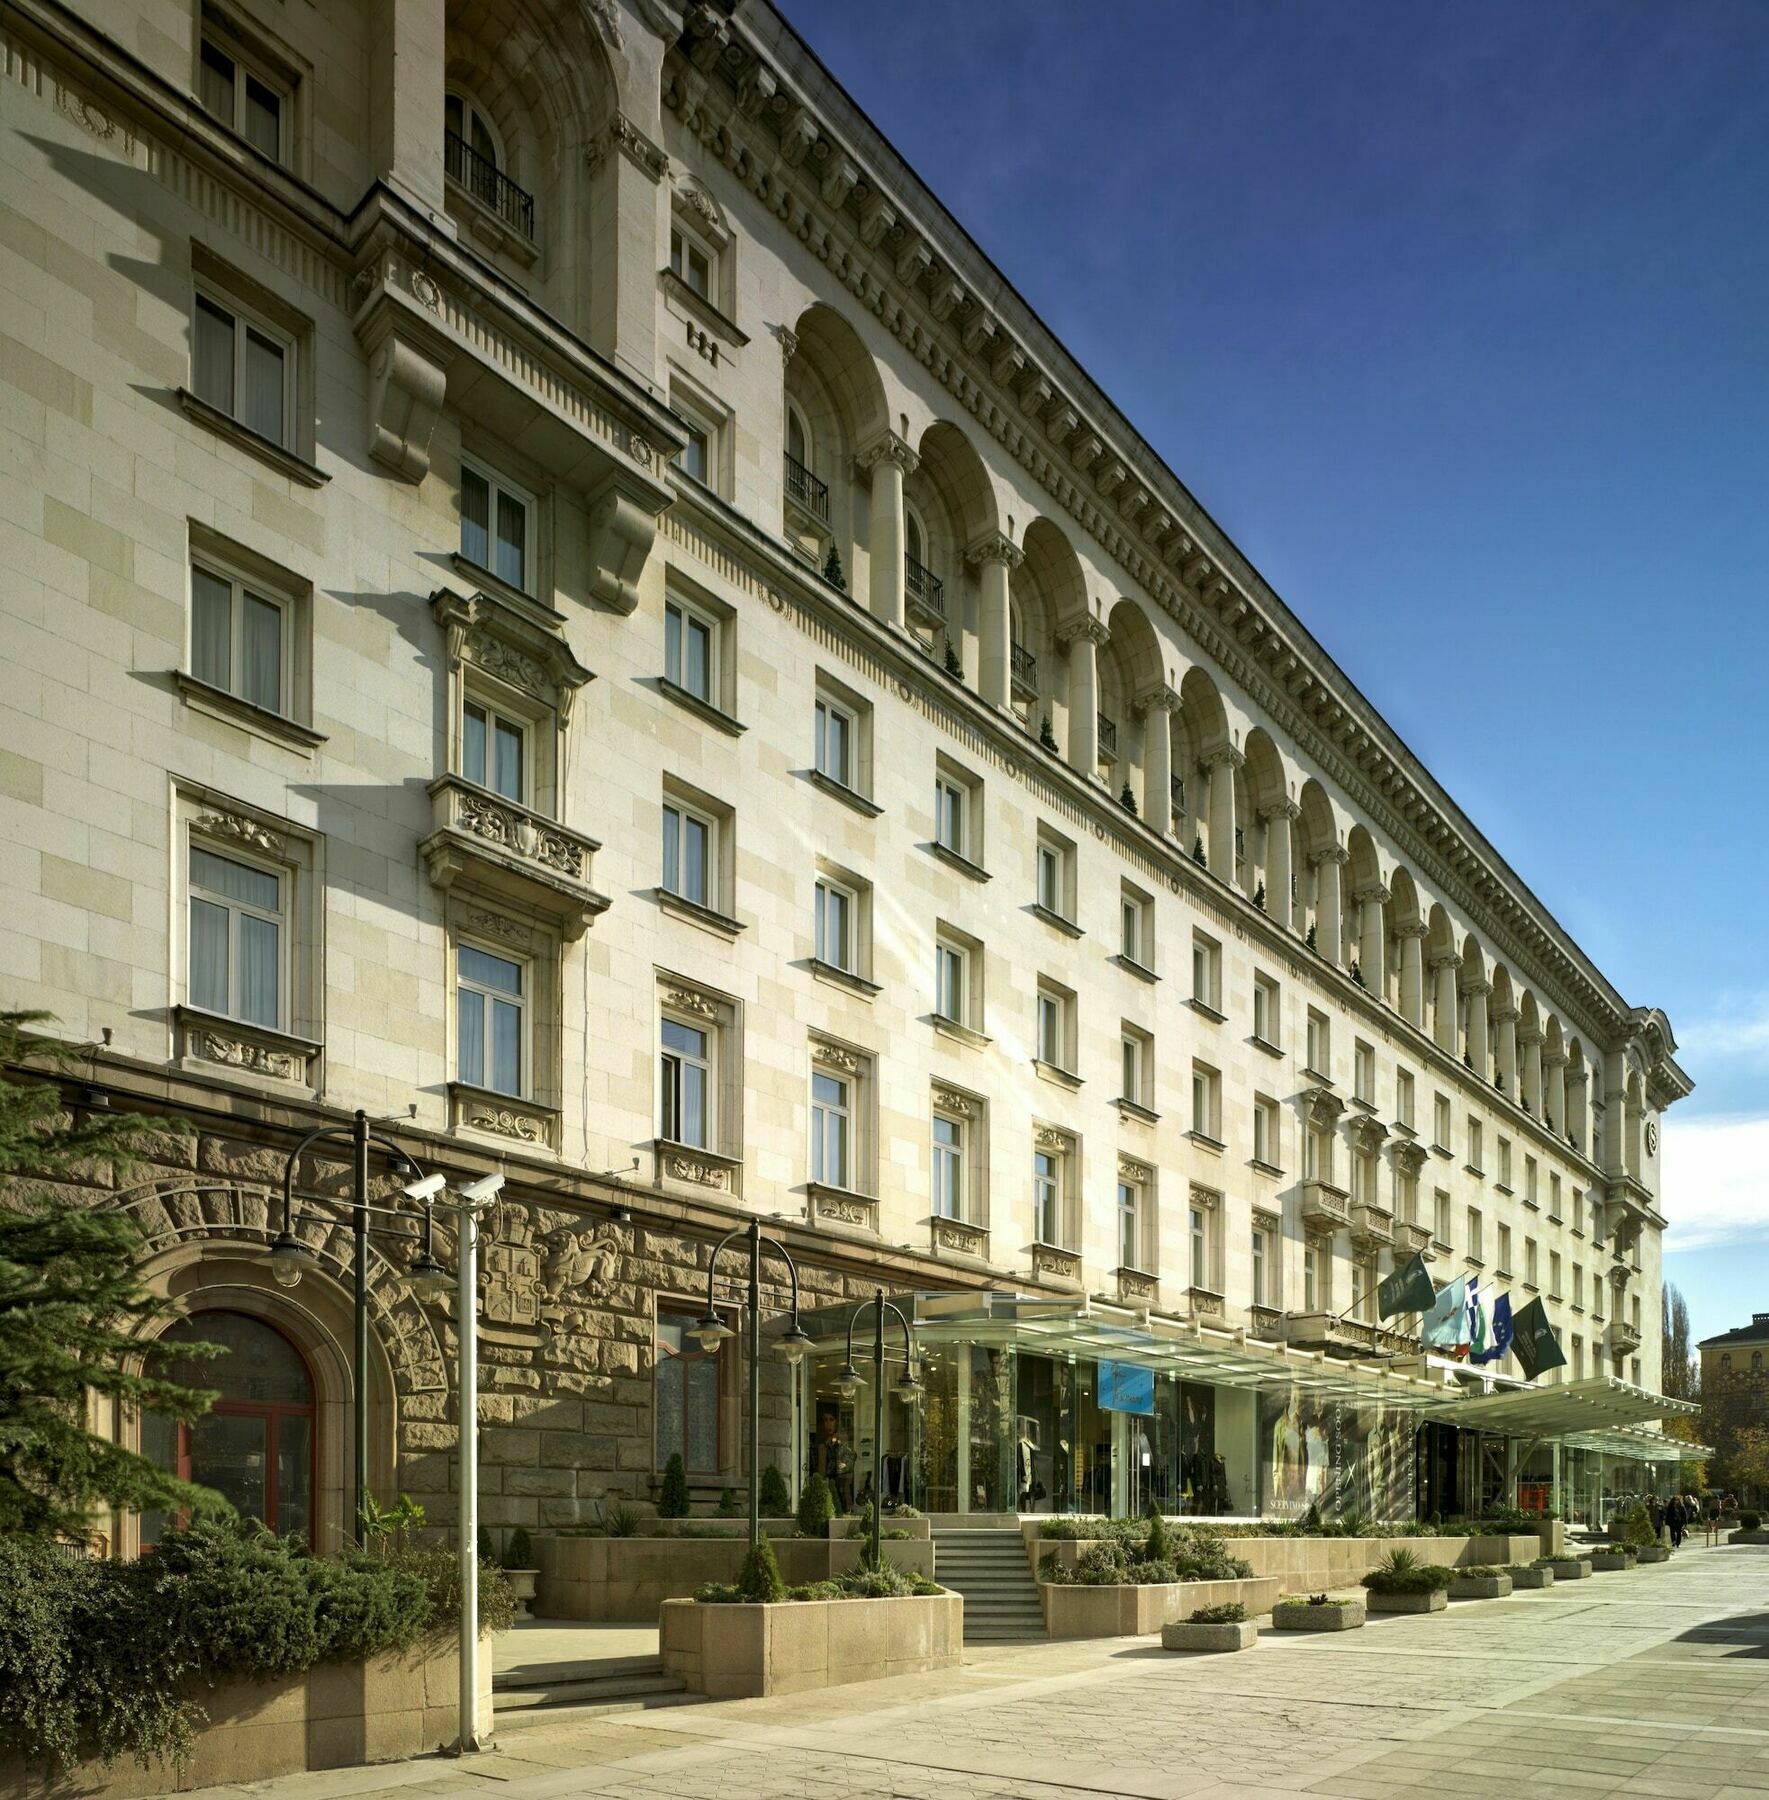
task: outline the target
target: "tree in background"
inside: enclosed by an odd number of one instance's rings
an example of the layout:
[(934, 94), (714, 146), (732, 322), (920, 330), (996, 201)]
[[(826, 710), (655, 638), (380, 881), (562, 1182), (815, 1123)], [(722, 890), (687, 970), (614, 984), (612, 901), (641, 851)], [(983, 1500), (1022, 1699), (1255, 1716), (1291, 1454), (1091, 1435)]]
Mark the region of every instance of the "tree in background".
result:
[(1699, 1380), (1687, 1303), (1680, 1291), (1673, 1283), (1665, 1282), (1662, 1288), (1661, 1392), (1670, 1399), (1693, 1400), (1698, 1398)]
[(1728, 1479), (1744, 1499), (1759, 1501), (1769, 1489), (1769, 1427), (1754, 1425), (1737, 1430), (1726, 1466)]
[[(149, 1134), (164, 1134), (167, 1124), (135, 1115), (67, 1111), (57, 1083), (22, 1073), (25, 1060), (52, 1070), (68, 1066), (79, 1053), (30, 1035), (45, 1013), (0, 1012), (0, 1535), (86, 1539), (100, 1507), (212, 1514), (231, 1510), (217, 1493), (175, 1478), (154, 1462), (92, 1433), (86, 1422), (90, 1395), (187, 1421), (206, 1411), (214, 1395), (174, 1384), (157, 1372), (171, 1354), (142, 1328), (175, 1315), (135, 1274), (142, 1239), (131, 1216), (98, 1208), (45, 1184), (88, 1177), (96, 1164), (124, 1186)], [(179, 1357), (214, 1349), (180, 1341)]]

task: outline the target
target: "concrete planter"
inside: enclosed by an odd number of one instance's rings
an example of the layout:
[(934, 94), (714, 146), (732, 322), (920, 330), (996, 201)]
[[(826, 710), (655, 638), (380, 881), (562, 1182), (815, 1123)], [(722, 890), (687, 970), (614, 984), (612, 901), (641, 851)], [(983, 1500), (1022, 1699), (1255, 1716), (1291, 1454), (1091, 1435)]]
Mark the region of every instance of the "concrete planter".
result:
[(1507, 1574), (1492, 1576), (1475, 1576), (1459, 1574), (1449, 1588), (1449, 1597), (1454, 1600), (1478, 1600), (1505, 1597), (1512, 1593), (1514, 1582), (1513, 1577)]
[[(542, 1537), (535, 1541), (541, 1566), (537, 1609), (547, 1618), (652, 1623), (664, 1601), (688, 1598), (706, 1582), (734, 1583), (747, 1552), (746, 1536), (712, 1538), (648, 1538)], [(862, 1539), (800, 1539), (787, 1537), (771, 1541), (785, 1582), (796, 1585), (829, 1578), (859, 1564), (866, 1546)], [(885, 1540), (880, 1547), (885, 1561), (907, 1572), (934, 1576), (935, 1548), (931, 1539)]]
[(1605, 1550), (1599, 1549), (1594, 1551), (1589, 1560), (1593, 1570), (1597, 1572), (1618, 1572), (1634, 1569), (1637, 1560), (1631, 1552), (1615, 1549)]
[(1358, 1599), (1330, 1599), (1322, 1605), (1310, 1604), (1306, 1599), (1280, 1601), (1272, 1610), (1272, 1629), (1280, 1631), (1344, 1631), (1363, 1627), (1366, 1620), (1365, 1601)]
[(1239, 1622), (1215, 1623), (1176, 1622), (1163, 1625), (1161, 1632), (1162, 1648), (1178, 1651), (1221, 1653), (1253, 1648), (1258, 1636), (1258, 1626), (1253, 1620)]
[(1211, 1581), (1164, 1584), (1089, 1586), (1039, 1582), (1038, 1587), (1047, 1633), (1053, 1640), (1151, 1635), (1203, 1608), (1237, 1601), (1253, 1614), (1268, 1612), (1279, 1596), (1279, 1583), (1270, 1577), (1245, 1580)]
[[(893, 1530), (906, 1532), (911, 1540), (928, 1540), (931, 1536), (931, 1521), (926, 1517), (904, 1517), (887, 1513), (881, 1523), (881, 1530), (887, 1534)], [(864, 1539), (866, 1533), (857, 1518), (844, 1515), (829, 1521), (828, 1534), (833, 1541), (853, 1537)], [(903, 1542), (903, 1539), (892, 1540), (887, 1537), (885, 1541)]]
[(724, 1699), (789, 1693), (956, 1667), (962, 1661), (963, 1601), (955, 1592), (929, 1596), (751, 1605), (705, 1605), (689, 1600), (666, 1600), (660, 1608), (660, 1650), (665, 1671), (680, 1678), (690, 1691)]
[(1669, 1561), (1672, 1553), (1668, 1547), (1661, 1545), (1636, 1548), (1633, 1552), (1640, 1564), (1663, 1564)]
[(1737, 1544), (1769, 1544), (1769, 1529), (1749, 1529), (1739, 1528), (1730, 1532), (1728, 1541)]
[[(304, 1672), (263, 1682), (236, 1679), (211, 1688), (198, 1682), (187, 1691), (207, 1715), (182, 1776), (169, 1765), (157, 1762), (146, 1770), (127, 1758), (108, 1767), (89, 1762), (65, 1775), (46, 1777), (0, 1758), (0, 1791), (11, 1800), (119, 1800), (264, 1780), (279, 1776), (398, 1760), (433, 1752), (457, 1740), (459, 1663), (453, 1640), (439, 1639), (413, 1650), (358, 1662), (318, 1665)], [(478, 1721), (482, 1737), (492, 1732), (492, 1653), (489, 1633), (481, 1639)]]
[(1510, 1578), (1514, 1588), (1518, 1590), (1538, 1590), (1552, 1587), (1555, 1583), (1556, 1577), (1553, 1568), (1531, 1568), (1513, 1573)]
[(1446, 1610), (1447, 1596), (1444, 1590), (1436, 1589), (1425, 1592), (1401, 1593), (1385, 1593), (1366, 1589), (1366, 1605), (1371, 1614), (1420, 1614)]
[(1591, 1562), (1587, 1557), (1569, 1556), (1555, 1559), (1550, 1566), (1556, 1583), (1589, 1578), (1593, 1573)]

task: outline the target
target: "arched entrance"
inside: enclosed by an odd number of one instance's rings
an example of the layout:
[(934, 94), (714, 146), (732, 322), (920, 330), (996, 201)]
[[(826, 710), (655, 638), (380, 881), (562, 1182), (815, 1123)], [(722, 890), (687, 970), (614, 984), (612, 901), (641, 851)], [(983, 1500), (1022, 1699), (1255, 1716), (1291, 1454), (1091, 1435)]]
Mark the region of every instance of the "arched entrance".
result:
[[(184, 1478), (222, 1493), (243, 1518), (256, 1518), (277, 1534), (313, 1539), (318, 1464), (317, 1413), (313, 1376), (299, 1350), (274, 1326), (242, 1312), (214, 1310), (193, 1313), (168, 1328), (162, 1343), (210, 1342), (225, 1346), (225, 1353), (211, 1358), (174, 1357), (167, 1369), (176, 1384), (219, 1391), (211, 1411), (187, 1425), (151, 1415), (142, 1418), (142, 1452)], [(156, 1541), (168, 1522), (164, 1513), (148, 1513), (142, 1519), (142, 1545)]]

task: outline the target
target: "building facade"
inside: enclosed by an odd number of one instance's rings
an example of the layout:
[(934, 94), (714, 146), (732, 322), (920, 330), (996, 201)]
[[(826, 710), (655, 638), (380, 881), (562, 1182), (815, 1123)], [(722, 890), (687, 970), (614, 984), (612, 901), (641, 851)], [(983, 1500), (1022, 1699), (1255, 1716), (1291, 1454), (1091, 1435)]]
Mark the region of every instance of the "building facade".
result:
[(1741, 1431), (1769, 1426), (1769, 1375), (1764, 1362), (1769, 1353), (1769, 1313), (1754, 1313), (1751, 1323), (1700, 1341), (1698, 1346), (1702, 1431), (1714, 1447), (1717, 1478), (1732, 1483), (1742, 1479), (1729, 1469)]
[[(1619, 995), (771, 8), (630, 0), (9, 1), (5, 9), (6, 553), (1, 952), (6, 1004), (46, 1008), (92, 1052), (86, 1098), (192, 1119), (148, 1181), (92, 1194), (142, 1221), (153, 1280), (241, 1347), (225, 1420), (157, 1447), (329, 1543), (347, 1522), (350, 1299), (347, 1160), (327, 1149), (299, 1165), (300, 1227), (320, 1266), (294, 1290), (265, 1272), (285, 1159), (303, 1133), (367, 1112), (426, 1168), (509, 1175), (482, 1282), (485, 1516), (498, 1526), (584, 1523), (610, 1495), (646, 1499), (672, 1450), (705, 1495), (744, 1479), (738, 1350), (696, 1348), (712, 1243), (756, 1215), (795, 1256), (818, 1352), (764, 1380), (765, 1453), (795, 1483), (813, 1463), (951, 1512), (1141, 1505), (1247, 1515), (1330, 1501), (1447, 1511), (1516, 1487), (1502, 1432), (1482, 1451), (1463, 1385), (1375, 1315), (1378, 1279), (1410, 1254), (1548, 1305), (1575, 1387), (1636, 1394), (1599, 1421), (1623, 1454), (1659, 1383), (1660, 1115), (1689, 1089), (1666, 1018)], [(371, 1246), (370, 1481), (436, 1502), (452, 1479), (451, 1309), (406, 1289), (407, 1238)], [(927, 1364), (924, 1400), (892, 1404), (884, 1461), (841, 1377), (848, 1311), (880, 1286), (907, 1301)], [(777, 1260), (765, 1272), (770, 1331), (790, 1298)], [(1464, 1452), (1419, 1452), (1433, 1419)]]

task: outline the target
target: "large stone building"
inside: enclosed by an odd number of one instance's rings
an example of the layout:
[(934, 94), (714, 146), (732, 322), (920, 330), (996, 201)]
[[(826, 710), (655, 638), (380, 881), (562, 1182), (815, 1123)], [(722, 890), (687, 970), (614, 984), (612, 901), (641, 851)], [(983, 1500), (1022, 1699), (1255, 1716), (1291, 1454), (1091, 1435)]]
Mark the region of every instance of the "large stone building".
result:
[[(9, 0), (4, 9), (4, 620), (0, 961), (6, 1005), (44, 1007), (93, 1052), (75, 1100), (187, 1117), (151, 1181), (92, 1194), (141, 1220), (153, 1279), (239, 1349), (214, 1422), (142, 1439), (268, 1515), (333, 1543), (348, 1518), (352, 1333), (347, 1151), (302, 1160), (298, 1228), (319, 1266), (285, 1290), (265, 1261), (286, 1159), (301, 1135), (365, 1111), (427, 1169), (509, 1175), (483, 1282), (485, 1515), (496, 1525), (582, 1522), (611, 1494), (645, 1499), (673, 1449), (706, 1495), (743, 1479), (740, 1355), (692, 1339), (717, 1237), (758, 1215), (797, 1258), (816, 1354), (767, 1366), (764, 1451), (796, 1483), (813, 1452), (850, 1486), (873, 1479), (869, 1405), (842, 1391), (846, 1308), (882, 1285), (916, 1318), (926, 1398), (890, 1407), (884, 1485), (941, 1512), (1117, 1506), (1258, 1514), (1320, 1502), (1454, 1512), (1534, 1478), (1576, 1500), (1588, 1457), (1658, 1454), (1660, 1114), (1689, 1089), (1666, 1018), (1617, 992), (769, 5), (626, 0)], [(451, 1307), (406, 1290), (407, 1238), (371, 1241), (368, 1478), (437, 1502), (452, 1479)], [(1546, 1306), (1567, 1352), (1565, 1396), (1479, 1391), (1374, 1315), (1377, 1279), (1411, 1253)], [(788, 1303), (784, 1264), (767, 1266), (769, 1334)]]

